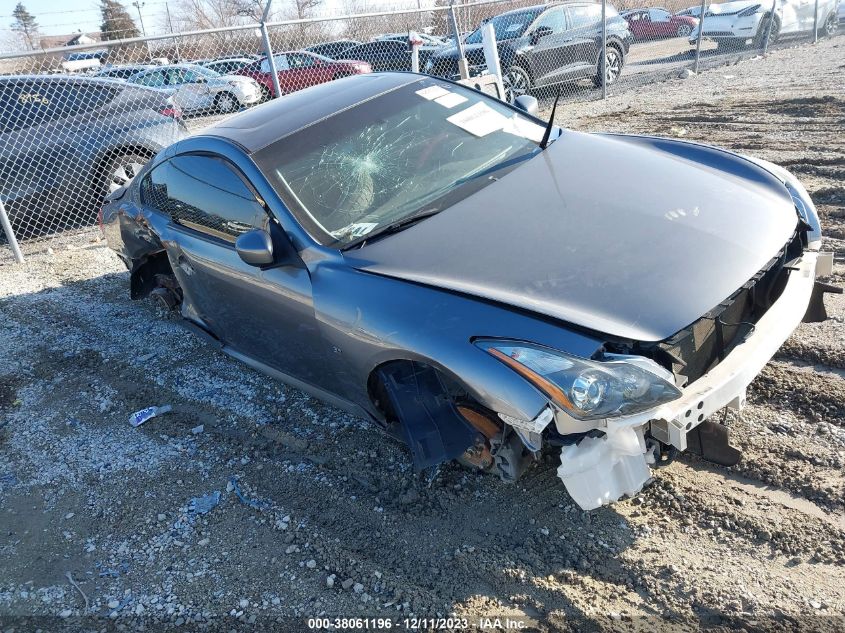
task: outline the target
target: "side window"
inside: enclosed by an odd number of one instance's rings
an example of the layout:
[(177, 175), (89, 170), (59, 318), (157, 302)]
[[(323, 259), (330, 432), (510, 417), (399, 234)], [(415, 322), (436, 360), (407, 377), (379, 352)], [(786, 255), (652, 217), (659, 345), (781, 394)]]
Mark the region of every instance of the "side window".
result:
[(569, 7), (572, 28), (577, 29), (582, 29), (596, 27), (601, 23), (601, 6), (597, 4), (595, 5), (577, 5)]
[[(274, 55), (274, 61), (277, 71), (287, 70), (290, 68), (287, 55), (283, 54)], [(260, 69), (262, 73), (270, 73), (270, 68), (269, 61), (265, 59), (261, 61)]]
[(307, 68), (314, 65), (314, 58), (308, 55), (298, 53), (287, 55), (290, 67), (294, 69), (301, 68)]
[(552, 9), (543, 14), (536, 23), (533, 30), (535, 31), (541, 27), (545, 27), (551, 29), (553, 33), (560, 33), (566, 31), (566, 18), (565, 11), (561, 8)]
[(137, 79), (136, 83), (150, 87), (163, 87), (165, 84), (165, 79), (163, 71), (155, 71), (144, 75)]
[(79, 83), (68, 87), (73, 89), (68, 92), (68, 98), (66, 104), (68, 110), (68, 114), (76, 115), (97, 110), (112, 101), (119, 91), (111, 87), (99, 85), (86, 85)]
[(168, 215), (175, 222), (211, 236), (233, 243), (239, 235), (251, 229), (265, 226), (267, 216), (264, 209), (250, 189), (228, 163), (222, 159), (203, 155), (182, 155), (158, 166), (145, 177), (141, 184), (141, 194), (142, 202)]

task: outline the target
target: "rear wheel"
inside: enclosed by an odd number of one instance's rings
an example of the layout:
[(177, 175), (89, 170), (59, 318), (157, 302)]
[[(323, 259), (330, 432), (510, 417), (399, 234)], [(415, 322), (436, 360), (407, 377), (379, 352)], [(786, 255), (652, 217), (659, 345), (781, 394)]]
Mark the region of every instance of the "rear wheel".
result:
[(531, 78), (527, 71), (519, 66), (514, 65), (507, 70), (502, 77), (502, 81), (505, 92), (505, 99), (508, 103), (513, 104), (517, 97), (527, 94), (531, 88)]
[(678, 26), (677, 33), (677, 37), (688, 37), (692, 31), (692, 27), (688, 24), (682, 24)]
[[(621, 51), (615, 46), (609, 45), (606, 50), (605, 65), (605, 77), (606, 85), (610, 86), (618, 79), (621, 74), (623, 65), (623, 57)], [(602, 69), (599, 67), (596, 74), (593, 78), (593, 82), (596, 87), (602, 86)]]
[(236, 96), (229, 92), (222, 92), (217, 95), (215, 99), (215, 109), (222, 114), (227, 114), (233, 112), (239, 108), (240, 104)]
[(105, 163), (103, 172), (104, 176), (103, 196), (110, 194), (131, 181), (149, 160), (149, 156), (137, 153), (127, 153), (115, 156)]
[(261, 92), (261, 101), (263, 102), (268, 101), (272, 99), (272, 94), (269, 88), (262, 84), (260, 88)]

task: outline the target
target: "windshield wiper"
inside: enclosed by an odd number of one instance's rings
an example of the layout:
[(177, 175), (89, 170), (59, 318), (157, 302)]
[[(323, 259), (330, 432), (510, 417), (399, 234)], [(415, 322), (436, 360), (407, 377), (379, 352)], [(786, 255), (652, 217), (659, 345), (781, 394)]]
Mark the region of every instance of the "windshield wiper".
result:
[(545, 150), (549, 144), (550, 137), (554, 124), (556, 109), (561, 93), (561, 89), (559, 89), (552, 109), (550, 117), (548, 121), (544, 135), (539, 145), (540, 149)]
[(362, 237), (348, 243), (342, 250), (346, 250), (357, 247), (362, 247), (371, 242), (374, 238), (383, 237), (388, 235), (397, 233), (420, 221), (440, 213), (443, 209), (431, 208), (408, 216), (375, 230)]
[(532, 157), (537, 152), (531, 152), (519, 155), (493, 165), (474, 174), (467, 176), (455, 181), (455, 185), (461, 185), (505, 168), (519, 163)]

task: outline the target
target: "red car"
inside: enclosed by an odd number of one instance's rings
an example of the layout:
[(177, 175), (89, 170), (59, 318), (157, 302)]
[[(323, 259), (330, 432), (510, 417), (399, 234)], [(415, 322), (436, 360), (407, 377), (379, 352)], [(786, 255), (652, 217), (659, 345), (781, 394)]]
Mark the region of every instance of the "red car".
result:
[[(370, 64), (366, 62), (353, 60), (335, 60), (306, 51), (275, 53), (274, 59), (280, 87), (283, 94), (294, 92), (318, 84), (328, 82), (341, 77), (372, 72)], [(275, 95), (268, 59), (265, 57), (233, 73), (250, 77), (257, 81), (261, 87), (265, 100)]]
[(641, 8), (624, 11), (620, 14), (627, 20), (630, 30), (636, 39), (640, 40), (667, 37), (688, 37), (698, 24), (698, 19), (687, 15), (675, 15), (662, 8)]

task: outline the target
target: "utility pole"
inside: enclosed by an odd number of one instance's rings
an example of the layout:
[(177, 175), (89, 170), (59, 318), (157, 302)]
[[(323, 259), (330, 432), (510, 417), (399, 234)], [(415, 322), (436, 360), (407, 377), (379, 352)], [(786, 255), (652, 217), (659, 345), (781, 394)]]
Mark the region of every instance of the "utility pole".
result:
[[(169, 9), (169, 3), (165, 2), (166, 14), (170, 32), (172, 34), (174, 34), (174, 30), (172, 22), (171, 15)], [(179, 38), (175, 38), (174, 42), (176, 53), (177, 60), (180, 62), (182, 61), (181, 54), (179, 48)]]
[[(134, 1), (136, 2), (132, 2), (132, 6), (134, 6), (137, 10), (139, 18), (139, 22), (141, 27), (143, 37), (146, 38), (147, 36), (144, 25), (141, 10), (142, 7), (145, 6), (145, 2), (141, 2), (138, 0)], [(145, 38), (145, 42), (150, 59), (152, 60), (152, 54), (149, 42)]]
[(274, 98), (280, 98), (282, 94), (270, 39), (266, 23), (270, 13), (272, 0), (266, 0), (266, 5), (261, 20), (259, 29), (263, 40), (265, 52), (267, 59), (270, 72), (275, 93)]

